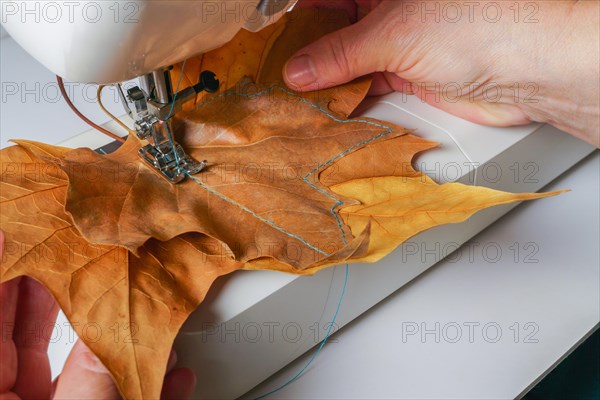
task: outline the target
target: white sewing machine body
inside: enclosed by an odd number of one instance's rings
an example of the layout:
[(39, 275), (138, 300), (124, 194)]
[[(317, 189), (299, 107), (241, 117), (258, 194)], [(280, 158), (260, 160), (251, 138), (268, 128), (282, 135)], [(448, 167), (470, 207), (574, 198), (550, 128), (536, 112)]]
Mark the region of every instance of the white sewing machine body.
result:
[[(225, 0), (221, 1), (137, 0), (124, 2), (69, 1), (47, 2), (2, 2), (2, 22), (11, 36), (36, 59), (56, 74), (59, 87), (65, 93), (63, 78), (85, 83), (112, 83), (118, 91), (126, 113), (134, 119), (134, 129), (138, 137), (149, 142), (140, 151), (140, 156), (154, 169), (172, 183), (180, 183), (187, 176), (197, 174), (206, 166), (206, 162), (194, 159), (186, 154), (183, 148), (171, 138), (173, 115), (180, 111), (183, 104), (203, 91), (211, 93), (219, 89), (220, 82), (212, 71), (201, 71), (196, 84), (181, 90), (171, 82), (171, 65), (200, 53), (214, 49), (230, 41), (240, 29), (257, 31), (280, 18), (295, 1), (291, 0)], [(139, 85), (124, 91), (120, 82), (140, 76)]]
[(70, 81), (100, 84), (122, 82), (180, 62), (192, 56), (217, 48), (226, 43), (241, 29), (256, 31), (276, 21), (296, 0), (222, 0), (214, 1), (200, 0), (190, 1), (186, 0), (68, 1), (52, 1), (2, 2), (2, 24), (11, 36), (29, 53), (54, 73)]

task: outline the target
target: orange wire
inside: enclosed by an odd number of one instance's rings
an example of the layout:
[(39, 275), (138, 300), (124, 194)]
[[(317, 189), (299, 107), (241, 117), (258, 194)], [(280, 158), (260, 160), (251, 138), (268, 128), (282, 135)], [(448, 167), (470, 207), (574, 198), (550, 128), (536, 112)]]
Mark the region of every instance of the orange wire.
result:
[(76, 115), (89, 125), (99, 131), (112, 138), (113, 139), (123, 143), (125, 140), (117, 135), (98, 125), (93, 122), (83, 115), (75, 106), (70, 99), (65, 89), (64, 83), (61, 77), (57, 75), (56, 76), (59, 88), (63, 97), (68, 105)]

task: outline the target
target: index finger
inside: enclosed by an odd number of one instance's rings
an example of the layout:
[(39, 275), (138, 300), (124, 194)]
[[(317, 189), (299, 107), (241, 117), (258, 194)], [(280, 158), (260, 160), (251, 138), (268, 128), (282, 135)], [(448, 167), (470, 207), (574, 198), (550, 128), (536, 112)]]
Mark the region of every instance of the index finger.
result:
[[(46, 288), (32, 278), (23, 277), (19, 284), (19, 293), (15, 323), (14, 339), (18, 357), (18, 365), (17, 378), (13, 391), (22, 398), (49, 398), (51, 394), (51, 371), (47, 352), (49, 341), (52, 335), (58, 311), (58, 306)], [(31, 385), (31, 382), (36, 382), (36, 385)]]
[[(17, 278), (5, 283), (0, 284), (0, 321), (1, 325), (0, 356), (0, 393), (5, 393), (11, 390), (15, 383), (17, 371), (17, 359), (16, 348), (13, 339), (13, 334), (18, 295), (18, 285), (20, 278)], [(4, 241), (4, 234), (0, 229), (0, 259), (2, 258)]]
[[(2, 313), (0, 317), (2, 324), (2, 365), (0, 381), (0, 388), (5, 392), (10, 390), (22, 398), (49, 398), (51, 393), (51, 377), (49, 361), (47, 355), (47, 349), (58, 311), (58, 307), (51, 295), (41, 284), (29, 277), (19, 277), (1, 285), (0, 296)], [(4, 234), (0, 230), (0, 242), (4, 245)], [(0, 259), (3, 254), (0, 249)]]
[[(18, 285), (21, 278), (17, 278), (7, 282), (0, 284), (0, 317), (1, 329), (0, 350), (0, 393), (5, 393), (10, 391), (16, 382), (17, 372), (17, 356), (16, 347), (13, 338), (18, 295)], [(0, 237), (0, 258), (2, 253), (1, 248), (1, 243), (2, 239)]]

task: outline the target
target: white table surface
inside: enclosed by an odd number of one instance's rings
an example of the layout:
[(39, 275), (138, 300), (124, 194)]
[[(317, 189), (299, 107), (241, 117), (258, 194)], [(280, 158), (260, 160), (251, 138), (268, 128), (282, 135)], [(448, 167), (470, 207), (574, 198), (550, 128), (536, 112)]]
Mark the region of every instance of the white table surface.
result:
[[(600, 154), (596, 152), (553, 183), (547, 189), (570, 188), (571, 193), (522, 205), (474, 238), (454, 255), (454, 260), (445, 260), (335, 334), (305, 374), (298, 380), (277, 393), (273, 398), (462, 398), (493, 399), (518, 397), (595, 328), (600, 320), (600, 197)], [(8, 37), (0, 40), (0, 78), (2, 85), (0, 117), (0, 144), (3, 148), (9, 138), (24, 138), (57, 143), (88, 129), (68, 108), (64, 102), (55, 100), (53, 75), (24, 52)], [(101, 124), (108, 120), (90, 99), (96, 93), (93, 87), (78, 85), (74, 91), (74, 101), (87, 116)], [(255, 389), (251, 394), (259, 395), (287, 381), (309, 360), (312, 350)], [(118, 112), (120, 108), (108, 99), (109, 109)], [(33, 89), (38, 94), (26, 93), (24, 89)], [(414, 257), (427, 256), (424, 250)], [(9, 95), (7, 89), (20, 91)], [(53, 365), (61, 364), (62, 360), (54, 360)]]

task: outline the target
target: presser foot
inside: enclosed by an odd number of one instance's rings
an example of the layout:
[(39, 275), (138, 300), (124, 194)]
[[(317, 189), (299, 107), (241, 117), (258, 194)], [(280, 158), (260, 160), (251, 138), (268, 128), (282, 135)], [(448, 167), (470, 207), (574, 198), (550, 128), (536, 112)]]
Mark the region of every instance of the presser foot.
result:
[(149, 141), (150, 143), (145, 145), (138, 150), (138, 154), (154, 169), (169, 181), (175, 184), (184, 180), (187, 175), (193, 175), (198, 173), (204, 169), (207, 164), (206, 160), (199, 162), (194, 159), (186, 153), (181, 145), (172, 139), (171, 129), (170, 126), (172, 121), (162, 122), (152, 115), (148, 115), (135, 123), (137, 135), (140, 139)]
[(149, 144), (139, 149), (139, 155), (152, 167), (172, 183), (178, 183), (184, 180), (187, 175), (193, 175), (198, 173), (204, 169), (207, 164), (206, 160), (199, 162), (195, 160), (185, 153), (181, 145), (175, 142), (164, 142), (156, 146)]
[[(138, 138), (152, 142), (139, 149), (139, 155), (152, 167), (172, 183), (178, 183), (184, 180), (186, 176), (196, 174), (203, 170), (207, 164), (206, 160), (199, 162), (186, 154), (181, 146), (173, 140), (171, 116), (181, 110), (184, 103), (203, 91), (213, 93), (217, 91), (220, 84), (214, 73), (210, 71), (201, 71), (198, 84), (173, 94), (169, 67), (151, 73), (143, 77), (142, 81), (146, 91), (136, 86), (127, 90), (127, 97), (123, 92), (120, 86), (118, 86), (121, 99), (128, 113), (134, 120), (135, 128)], [(128, 105), (130, 101), (134, 106), (134, 110), (130, 109)]]

